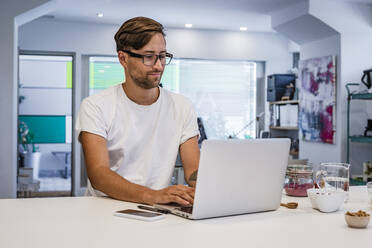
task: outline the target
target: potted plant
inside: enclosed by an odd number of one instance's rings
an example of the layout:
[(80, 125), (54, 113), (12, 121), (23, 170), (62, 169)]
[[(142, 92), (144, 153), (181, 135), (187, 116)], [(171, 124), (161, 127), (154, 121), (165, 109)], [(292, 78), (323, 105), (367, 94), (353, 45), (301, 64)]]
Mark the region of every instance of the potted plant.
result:
[(26, 123), (21, 121), (19, 124), (18, 134), (19, 136), (19, 143), (21, 146), (20, 152), (24, 159), (24, 166), (29, 168), (33, 168), (33, 178), (36, 179), (38, 178), (39, 168), (40, 162), (41, 152), (38, 151), (38, 147), (35, 145), (34, 140), (34, 134), (30, 130), (27, 125)]

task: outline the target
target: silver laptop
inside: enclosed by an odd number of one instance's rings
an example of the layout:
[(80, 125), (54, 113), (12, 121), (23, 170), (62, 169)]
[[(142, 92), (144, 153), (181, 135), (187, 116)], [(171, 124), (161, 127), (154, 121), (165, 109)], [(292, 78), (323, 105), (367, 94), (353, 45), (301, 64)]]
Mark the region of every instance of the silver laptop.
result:
[(285, 175), (288, 160), (290, 144), (290, 139), (277, 139), (233, 140), (205, 140), (202, 144), (198, 175), (195, 192), (194, 203), (192, 207), (185, 207), (174, 205), (168, 205), (156, 204), (155, 208), (166, 209), (176, 215), (191, 219), (200, 219), (233, 215), (266, 211), (275, 210), (280, 206)]

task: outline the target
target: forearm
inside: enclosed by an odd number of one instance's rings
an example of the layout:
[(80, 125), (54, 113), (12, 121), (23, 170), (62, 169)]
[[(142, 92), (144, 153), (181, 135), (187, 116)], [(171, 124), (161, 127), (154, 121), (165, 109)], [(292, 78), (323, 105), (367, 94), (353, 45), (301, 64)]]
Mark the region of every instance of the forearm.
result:
[(195, 187), (196, 185), (197, 175), (198, 171), (197, 169), (195, 170), (191, 173), (186, 174), (185, 172), (185, 180), (189, 186), (190, 185), (191, 187)]
[(115, 199), (126, 201), (142, 203), (150, 204), (154, 203), (153, 197), (155, 193), (155, 190), (139, 185), (130, 182), (119, 175), (110, 169), (106, 167), (99, 167), (92, 170), (88, 171), (88, 175), (91, 183), (94, 189), (98, 190)]
[(88, 176), (94, 189), (98, 190), (113, 198), (126, 201), (146, 203), (152, 203), (157, 191), (132, 183), (125, 179), (109, 168), (109, 158), (106, 141), (103, 137), (83, 131), (80, 135), (80, 140), (82, 144), (86, 163)]
[(139, 185), (130, 182), (109, 168), (109, 158), (106, 141), (103, 137), (94, 134), (83, 132), (80, 136), (81, 143), (82, 143), (88, 176), (94, 189), (98, 190), (113, 198), (120, 200), (127, 201), (150, 204), (175, 202), (184, 205), (189, 205), (193, 203), (194, 189), (182, 185), (172, 186), (159, 190), (155, 190)]
[(185, 181), (192, 187), (196, 187), (196, 182), (199, 163), (200, 155), (197, 136), (191, 138), (185, 142), (180, 146), (180, 154), (184, 170)]

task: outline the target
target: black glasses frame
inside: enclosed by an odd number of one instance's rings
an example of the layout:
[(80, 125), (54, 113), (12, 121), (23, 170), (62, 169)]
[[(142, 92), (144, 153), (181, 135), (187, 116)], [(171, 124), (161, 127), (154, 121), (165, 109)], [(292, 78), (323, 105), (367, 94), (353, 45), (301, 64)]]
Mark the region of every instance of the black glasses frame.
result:
[[(144, 60), (145, 57), (149, 55), (143, 55), (131, 52), (132, 51), (126, 50), (120, 50), (128, 54), (129, 56), (138, 58), (142, 58), (143, 64), (146, 65)], [(169, 59), (168, 63), (160, 63), (163, 65), (168, 65), (171, 61), (173, 57), (173, 54), (167, 53), (166, 51), (165, 56), (166, 57), (170, 58)], [(153, 54), (150, 56), (156, 56), (156, 58), (153, 64), (151, 65), (147, 65), (148, 66), (152, 66), (156, 64), (160, 56), (162, 56), (162, 54), (155, 55)]]

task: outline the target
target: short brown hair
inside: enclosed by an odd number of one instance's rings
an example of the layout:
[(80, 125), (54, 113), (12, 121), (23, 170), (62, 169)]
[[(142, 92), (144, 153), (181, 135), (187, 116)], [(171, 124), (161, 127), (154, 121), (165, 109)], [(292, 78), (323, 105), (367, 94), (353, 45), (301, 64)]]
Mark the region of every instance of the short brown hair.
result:
[(165, 37), (164, 29), (163, 25), (152, 19), (144, 17), (135, 17), (124, 22), (117, 32), (114, 37), (115, 38), (117, 51), (124, 50), (130, 48), (134, 48), (132, 49), (138, 50), (145, 46), (156, 33), (160, 33)]

